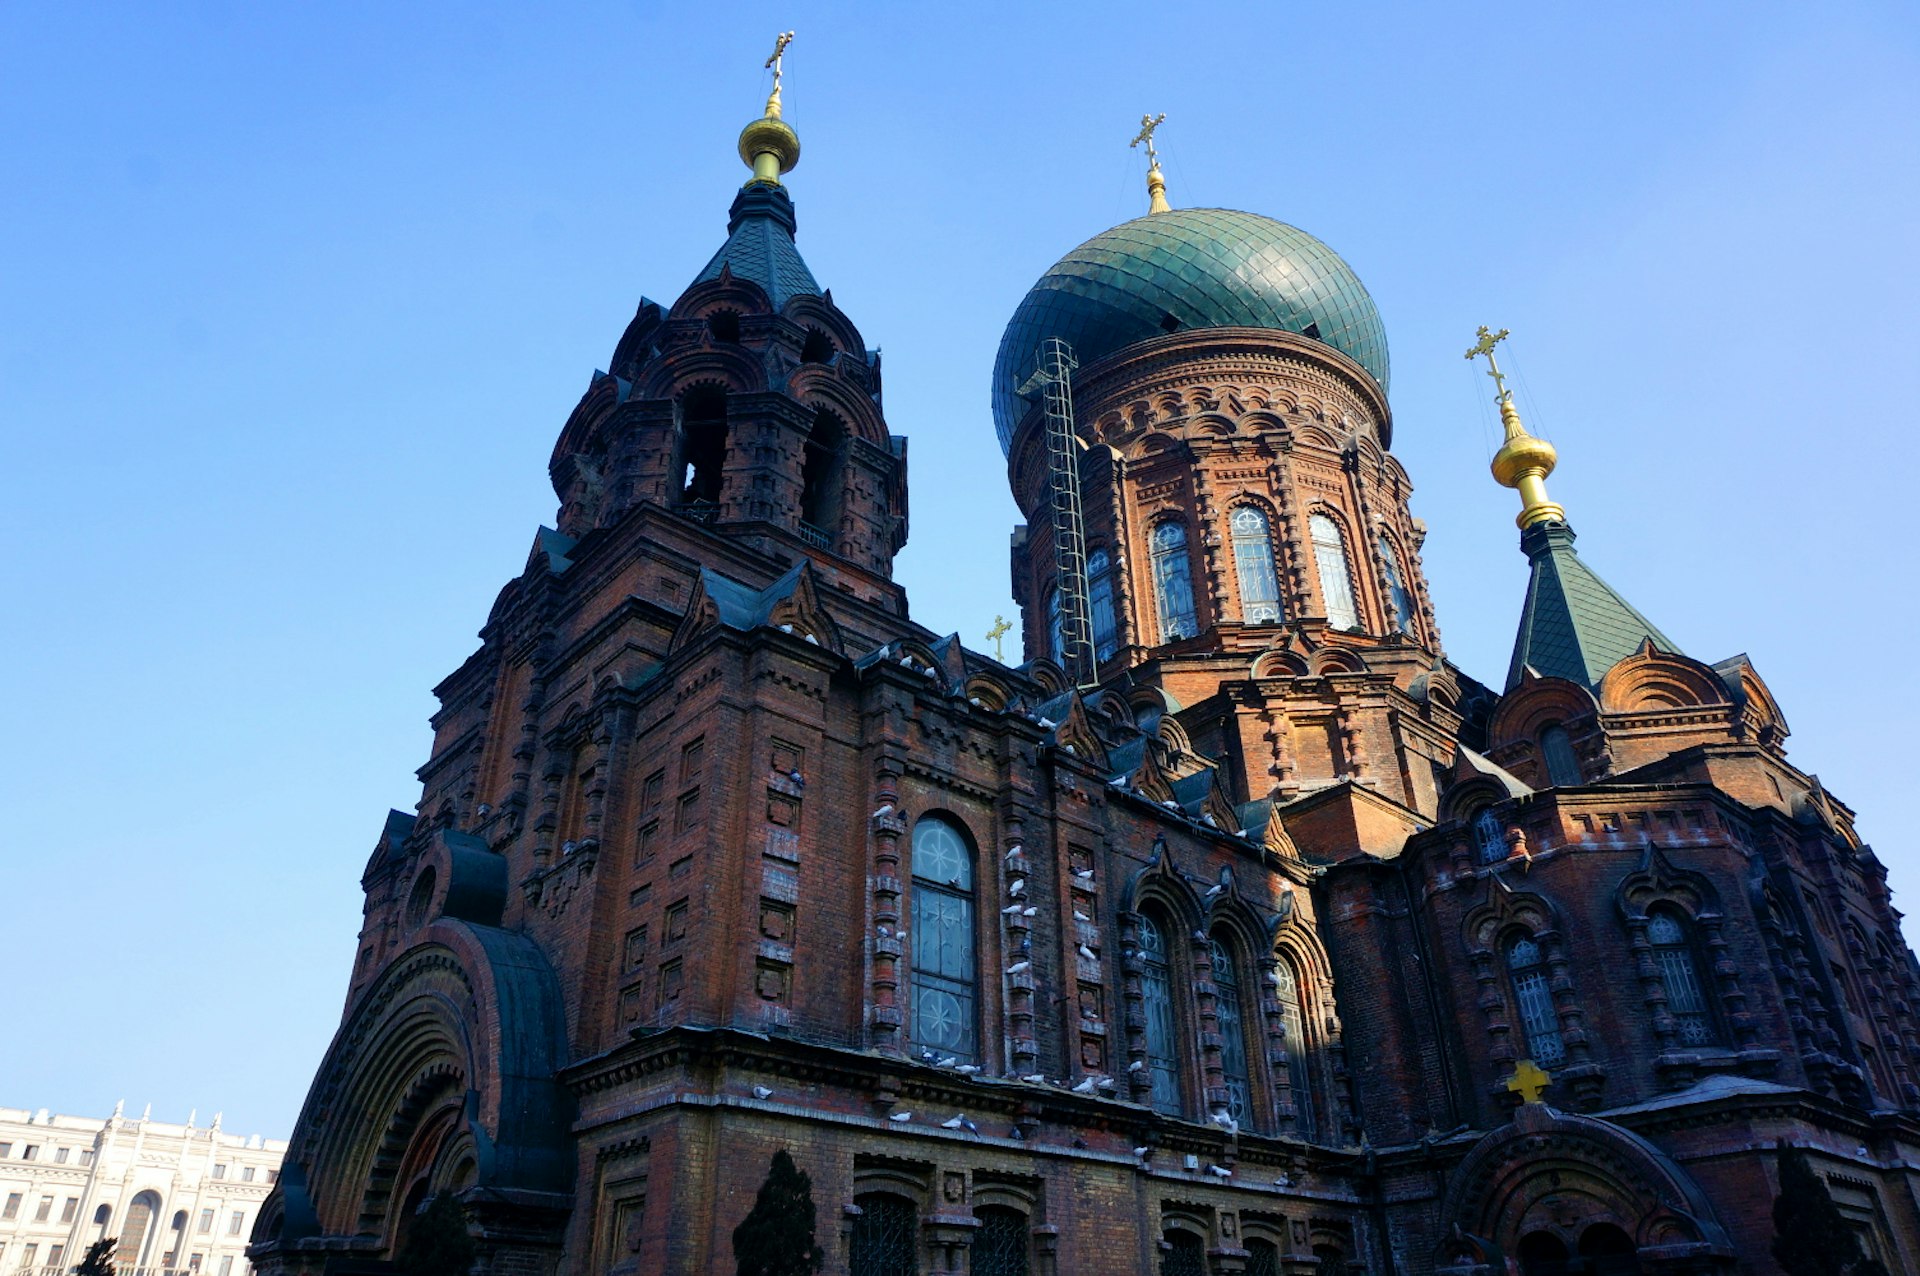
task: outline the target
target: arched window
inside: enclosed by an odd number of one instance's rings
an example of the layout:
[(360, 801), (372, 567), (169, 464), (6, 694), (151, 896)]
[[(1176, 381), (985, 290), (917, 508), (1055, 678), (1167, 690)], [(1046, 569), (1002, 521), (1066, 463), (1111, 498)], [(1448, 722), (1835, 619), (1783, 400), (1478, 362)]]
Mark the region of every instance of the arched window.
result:
[(1388, 590), (1392, 627), (1400, 632), (1412, 634), (1413, 601), (1405, 583), (1390, 539), (1384, 533), (1379, 536), (1378, 545)]
[(1253, 1111), (1249, 1068), (1244, 1027), (1242, 992), (1238, 969), (1228, 941), (1217, 932), (1209, 944), (1216, 995), (1216, 1019), (1221, 1042), (1221, 1060), (1227, 1094), (1227, 1112), (1237, 1124), (1248, 1124)]
[(1157, 1110), (1177, 1114), (1182, 1110), (1179, 1068), (1177, 1023), (1173, 1003), (1171, 972), (1166, 934), (1160, 921), (1152, 914), (1142, 913), (1139, 925), (1141, 961), (1142, 1010), (1145, 1030), (1145, 1047), (1151, 1085), (1151, 1104)]
[(1281, 1009), (1290, 1086), (1295, 1113), (1296, 1134), (1311, 1139), (1315, 1129), (1309, 1050), (1306, 1034), (1307, 1017), (1298, 973), (1288, 959), (1282, 958), (1275, 965), (1276, 997)]
[(979, 1224), (969, 1250), (970, 1270), (973, 1276), (1027, 1276), (1029, 1269), (1028, 1221), (1024, 1214), (1005, 1206), (987, 1206), (975, 1211)]
[(976, 1057), (976, 1007), (977, 999), (972, 857), (965, 837), (955, 824), (934, 815), (915, 824), (912, 847), (913, 906), (912, 913), (912, 1008), (911, 1039), (916, 1045), (970, 1061)]
[(727, 404), (724, 389), (704, 385), (691, 388), (681, 399), (681, 456), (684, 476), (681, 497), (683, 505), (695, 507), (695, 512), (709, 516), (721, 498), (726, 446)]
[(1087, 559), (1089, 582), (1091, 619), (1097, 660), (1104, 662), (1116, 653), (1118, 645), (1117, 624), (1111, 556), (1105, 548), (1092, 550)]
[(1360, 627), (1347, 554), (1340, 530), (1332, 518), (1324, 514), (1316, 513), (1309, 518), (1310, 533), (1327, 620), (1336, 629), (1351, 630)]
[(1191, 583), (1191, 567), (1187, 549), (1186, 529), (1182, 523), (1169, 519), (1156, 524), (1151, 532), (1152, 562), (1161, 641), (1165, 643), (1194, 636), (1198, 629)]
[(1507, 946), (1507, 964), (1529, 1055), (1536, 1064), (1550, 1068), (1564, 1062), (1565, 1050), (1543, 957), (1538, 942), (1530, 936), (1515, 936)]
[(1646, 933), (1667, 999), (1668, 1007), (1683, 1043), (1693, 1045), (1713, 1044), (1717, 1037), (1699, 970), (1699, 966), (1686, 924), (1672, 912), (1663, 909), (1649, 914)]
[(845, 454), (846, 428), (838, 417), (825, 409), (818, 409), (804, 449), (800, 519), (804, 525), (802, 533), (824, 548), (830, 548), (837, 535), (842, 489), (842, 461)]
[(1582, 781), (1581, 768), (1567, 732), (1559, 723), (1552, 723), (1544, 727), (1540, 734), (1540, 747), (1550, 783), (1557, 787), (1578, 786)]
[(1163, 1234), (1163, 1253), (1160, 1271), (1161, 1276), (1208, 1276), (1204, 1244), (1199, 1236), (1184, 1230), (1170, 1230)]
[(116, 1262), (132, 1268), (151, 1266), (146, 1253), (160, 1201), (155, 1193), (148, 1191), (136, 1196), (127, 1210), (116, 1250)]
[(1263, 1238), (1249, 1238), (1246, 1242), (1248, 1258), (1245, 1270), (1246, 1276), (1281, 1276), (1280, 1257), (1279, 1249), (1274, 1243)]
[(918, 1223), (916, 1206), (907, 1199), (887, 1193), (870, 1193), (856, 1197), (855, 1205), (859, 1211), (852, 1224), (849, 1248), (849, 1268), (852, 1276), (918, 1276)]
[(1046, 589), (1045, 602), (1048, 642), (1048, 656), (1056, 664), (1064, 664), (1064, 627), (1061, 596), (1057, 585), (1051, 585)]
[(1279, 624), (1283, 618), (1268, 517), (1260, 508), (1250, 505), (1241, 505), (1234, 508), (1229, 518), (1236, 575), (1238, 579), (1242, 622), (1251, 625)]
[(1492, 806), (1482, 807), (1474, 817), (1472, 826), (1474, 839), (1481, 863), (1485, 864), (1501, 862), (1508, 857), (1509, 849), (1503, 824)]

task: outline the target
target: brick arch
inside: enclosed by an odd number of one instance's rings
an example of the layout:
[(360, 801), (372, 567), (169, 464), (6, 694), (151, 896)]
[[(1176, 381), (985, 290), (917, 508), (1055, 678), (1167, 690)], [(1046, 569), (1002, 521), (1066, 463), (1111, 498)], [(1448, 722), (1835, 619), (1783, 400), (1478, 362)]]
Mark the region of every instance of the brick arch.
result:
[(1640, 649), (1615, 664), (1603, 678), (1598, 689), (1598, 701), (1604, 712), (1627, 713), (1674, 708), (1728, 704), (1725, 686), (1708, 666), (1685, 656), (1662, 651), (1645, 641)]
[[(1522, 1108), (1512, 1123), (1481, 1138), (1449, 1177), (1442, 1204), (1442, 1224), (1513, 1253), (1521, 1237), (1537, 1229), (1562, 1234), (1555, 1216), (1570, 1203), (1583, 1225), (1606, 1221), (1620, 1227), (1648, 1258), (1691, 1261), (1684, 1270), (1708, 1273), (1731, 1271), (1735, 1253), (1705, 1194), (1684, 1169), (1636, 1134), (1598, 1119), (1561, 1112), (1538, 1104)], [(1446, 1259), (1455, 1247), (1450, 1239), (1436, 1249), (1436, 1258)]]

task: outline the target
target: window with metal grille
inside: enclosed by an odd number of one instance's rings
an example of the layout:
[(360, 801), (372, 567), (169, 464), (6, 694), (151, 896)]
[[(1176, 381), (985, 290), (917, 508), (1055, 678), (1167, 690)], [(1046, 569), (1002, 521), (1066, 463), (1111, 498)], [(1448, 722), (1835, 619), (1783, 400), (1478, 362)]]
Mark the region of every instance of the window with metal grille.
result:
[(860, 1211), (852, 1225), (849, 1250), (851, 1276), (918, 1276), (917, 1209), (911, 1201), (889, 1194), (874, 1193), (856, 1197), (855, 1204)]
[(915, 824), (912, 848), (913, 902), (911, 932), (912, 956), (912, 1007), (911, 1040), (921, 1047), (972, 1061), (977, 1051), (975, 1021), (977, 1000), (972, 861), (968, 845), (957, 825), (931, 815)]
[(1049, 658), (1057, 664), (1064, 663), (1064, 627), (1061, 596), (1057, 586), (1049, 586), (1046, 593), (1046, 608)]
[(1582, 771), (1567, 731), (1558, 724), (1549, 724), (1541, 730), (1540, 745), (1550, 783), (1557, 787), (1576, 786), (1582, 782)]
[(973, 1276), (1026, 1276), (1029, 1272), (1029, 1229), (1026, 1215), (1007, 1207), (989, 1206), (975, 1211), (979, 1224), (969, 1251), (970, 1267)]
[(1146, 1053), (1150, 1079), (1152, 1106), (1164, 1112), (1178, 1114), (1182, 1108), (1177, 1044), (1178, 1039), (1166, 934), (1159, 920), (1153, 914), (1142, 914), (1139, 925), (1142, 967), (1141, 980)]
[(1151, 555), (1161, 641), (1165, 643), (1194, 636), (1197, 632), (1197, 621), (1191, 583), (1191, 567), (1187, 549), (1187, 537), (1184, 525), (1174, 520), (1166, 520), (1155, 525), (1151, 534)]
[(1313, 1137), (1315, 1126), (1310, 1063), (1305, 1028), (1307, 1018), (1298, 974), (1290, 962), (1283, 958), (1275, 965), (1276, 996), (1281, 1008), (1287, 1055), (1289, 1080), (1295, 1112), (1296, 1133), (1305, 1138)]
[(1200, 1237), (1190, 1232), (1182, 1231), (1168, 1231), (1162, 1236), (1165, 1245), (1161, 1265), (1161, 1276), (1207, 1276), (1204, 1246)]
[(1237, 965), (1228, 941), (1217, 933), (1209, 943), (1216, 994), (1216, 1019), (1221, 1042), (1221, 1061), (1227, 1095), (1227, 1112), (1237, 1124), (1249, 1125), (1252, 1115), (1251, 1085), (1244, 1029), (1241, 985)]
[(1680, 918), (1664, 910), (1649, 914), (1647, 935), (1667, 999), (1668, 1009), (1675, 1021), (1681, 1040), (1690, 1045), (1713, 1044), (1717, 1036), (1707, 1003), (1691, 938)]
[(1252, 505), (1240, 505), (1233, 510), (1229, 519), (1236, 575), (1238, 579), (1242, 621), (1247, 624), (1279, 624), (1283, 618), (1280, 594), (1275, 567), (1269, 520), (1265, 512)]
[(1330, 516), (1316, 513), (1309, 518), (1309, 527), (1326, 617), (1333, 628), (1348, 630), (1360, 628), (1347, 551), (1339, 527)]
[(1278, 1249), (1273, 1243), (1261, 1238), (1252, 1238), (1247, 1240), (1248, 1261), (1245, 1270), (1246, 1276), (1281, 1276), (1280, 1257)]
[(1406, 586), (1390, 539), (1383, 533), (1378, 540), (1378, 546), (1387, 585), (1392, 627), (1400, 632), (1412, 633), (1413, 604), (1410, 593)]
[(1097, 660), (1104, 661), (1116, 653), (1118, 644), (1117, 623), (1111, 555), (1104, 549), (1095, 549), (1088, 555), (1087, 566), (1089, 581), (1091, 621)]
[(1475, 842), (1482, 863), (1497, 863), (1507, 858), (1509, 850), (1502, 822), (1492, 807), (1484, 807), (1476, 814), (1473, 821), (1473, 830)]
[(1533, 1061), (1544, 1067), (1555, 1067), (1565, 1059), (1565, 1049), (1541, 951), (1534, 938), (1522, 936), (1511, 940), (1507, 950), (1507, 962), (1527, 1048)]

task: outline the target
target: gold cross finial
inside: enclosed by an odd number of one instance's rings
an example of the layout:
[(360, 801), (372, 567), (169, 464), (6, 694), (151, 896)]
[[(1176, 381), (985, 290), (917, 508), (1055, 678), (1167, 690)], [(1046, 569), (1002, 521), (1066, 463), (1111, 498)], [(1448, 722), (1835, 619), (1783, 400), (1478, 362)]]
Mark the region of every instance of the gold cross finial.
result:
[(1171, 212), (1171, 207), (1165, 196), (1165, 182), (1159, 166), (1154, 139), (1155, 130), (1165, 121), (1165, 114), (1154, 115), (1149, 113), (1142, 116), (1140, 131), (1130, 143), (1130, 148), (1145, 144), (1149, 165), (1147, 184), (1150, 201), (1149, 214)]
[(795, 31), (788, 31), (777, 35), (774, 50), (763, 66), (773, 69), (775, 89), (779, 87), (782, 74), (782, 58), (785, 50), (795, 37)]
[(1551, 1082), (1550, 1074), (1538, 1067), (1531, 1059), (1523, 1059), (1517, 1062), (1514, 1073), (1505, 1083), (1505, 1088), (1519, 1096), (1524, 1104), (1538, 1103), (1543, 1092)]
[(1130, 148), (1145, 144), (1150, 166), (1157, 166), (1157, 153), (1154, 141), (1154, 132), (1166, 119), (1164, 112), (1157, 116), (1147, 113), (1142, 116), (1140, 131), (1130, 144)]
[(1003, 617), (997, 614), (995, 620), (995, 624), (986, 632), (986, 636), (995, 642), (996, 648), (996, 660), (1004, 665), (1004, 655), (1002, 647), (1003, 636), (1012, 630), (1012, 624)]
[(1480, 356), (1486, 357), (1489, 363), (1488, 375), (1496, 381), (1497, 392), (1496, 401), (1504, 403), (1511, 395), (1504, 385), (1504, 375), (1498, 367), (1495, 352), (1496, 345), (1510, 335), (1510, 331), (1504, 328), (1494, 334), (1487, 326), (1481, 326), (1477, 331), (1478, 342), (1464, 355), (1469, 361)]

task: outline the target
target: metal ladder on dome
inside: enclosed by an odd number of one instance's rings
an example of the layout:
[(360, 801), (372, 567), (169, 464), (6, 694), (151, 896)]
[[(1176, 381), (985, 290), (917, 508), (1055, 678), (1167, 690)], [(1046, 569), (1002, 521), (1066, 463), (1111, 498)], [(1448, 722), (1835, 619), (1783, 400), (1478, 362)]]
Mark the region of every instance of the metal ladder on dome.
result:
[(1075, 434), (1071, 376), (1078, 364), (1071, 347), (1062, 338), (1046, 338), (1038, 347), (1035, 373), (1020, 387), (1022, 396), (1039, 389), (1043, 392), (1049, 484), (1050, 520), (1054, 550), (1061, 639), (1061, 664), (1075, 686), (1087, 686), (1098, 682), (1093, 638), (1079, 469), (1079, 442)]

